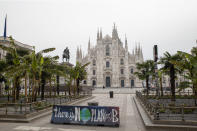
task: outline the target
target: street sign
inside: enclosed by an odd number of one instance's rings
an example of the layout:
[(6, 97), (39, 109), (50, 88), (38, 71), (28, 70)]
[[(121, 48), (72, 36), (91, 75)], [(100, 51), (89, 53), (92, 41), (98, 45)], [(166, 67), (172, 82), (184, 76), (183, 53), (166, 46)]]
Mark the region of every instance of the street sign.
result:
[(51, 123), (66, 124), (75, 124), (90, 125), (115, 126), (119, 126), (120, 121), (119, 116), (119, 107), (101, 106), (70, 106), (54, 105), (53, 108), (51, 120)]

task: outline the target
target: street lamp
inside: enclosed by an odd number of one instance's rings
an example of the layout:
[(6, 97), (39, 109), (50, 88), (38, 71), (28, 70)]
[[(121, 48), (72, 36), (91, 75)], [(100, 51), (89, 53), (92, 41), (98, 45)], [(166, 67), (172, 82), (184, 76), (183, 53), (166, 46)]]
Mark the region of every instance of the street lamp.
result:
[(154, 45), (153, 50), (154, 63), (155, 75), (155, 80), (156, 94), (158, 98), (159, 96), (159, 90), (158, 77), (158, 69), (157, 65), (158, 55), (158, 49), (157, 45)]

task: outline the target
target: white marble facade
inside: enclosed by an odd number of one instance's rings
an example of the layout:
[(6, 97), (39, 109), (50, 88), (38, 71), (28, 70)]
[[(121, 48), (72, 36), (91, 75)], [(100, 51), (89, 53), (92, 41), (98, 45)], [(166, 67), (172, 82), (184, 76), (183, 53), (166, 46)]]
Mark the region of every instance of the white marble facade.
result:
[(127, 38), (125, 38), (125, 46), (123, 46), (123, 42), (120, 39), (118, 35), (117, 27), (114, 25), (112, 32), (112, 37), (108, 35), (102, 37), (102, 30), (98, 31), (97, 36), (97, 42), (95, 46), (91, 46), (90, 41), (90, 39), (88, 43), (88, 53), (84, 56), (82, 56), (82, 52), (81, 49), (77, 49), (76, 61), (77, 61), (83, 64), (90, 62), (86, 69), (88, 76), (87, 74), (87, 79), (82, 82), (83, 85), (98, 87), (104, 87), (102, 86), (109, 87), (141, 87), (142, 85), (142, 81), (137, 78), (134, 74), (136, 70), (136, 63), (139, 62), (143, 62), (143, 55), (142, 50), (140, 46), (136, 46), (135, 50), (133, 50), (132, 54), (128, 51), (128, 47)]

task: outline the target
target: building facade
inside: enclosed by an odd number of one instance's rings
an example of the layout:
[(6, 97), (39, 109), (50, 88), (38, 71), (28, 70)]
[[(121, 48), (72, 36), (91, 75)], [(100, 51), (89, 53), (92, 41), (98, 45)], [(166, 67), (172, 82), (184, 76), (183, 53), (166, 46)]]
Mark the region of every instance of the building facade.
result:
[[(0, 45), (2, 45), (8, 47), (13, 46), (10, 43), (11, 41), (9, 37), (7, 35), (7, 16), (5, 19), (4, 31), (3, 36), (0, 36)], [(29, 51), (30, 52), (34, 50), (33, 46), (25, 44), (22, 43), (14, 39), (13, 40), (16, 47), (16, 49), (20, 49)], [(7, 51), (2, 49), (1, 47), (0, 50), (0, 60), (4, 60), (7, 54)], [(5, 90), (5, 84), (6, 83), (2, 82), (0, 84), (0, 96), (2, 93), (6, 93)], [(23, 92), (24, 92), (24, 86), (25, 84), (24, 79), (22, 79), (21, 86), (22, 87), (20, 91)]]
[(143, 56), (142, 49), (140, 46), (136, 46), (136, 47), (131, 54), (128, 50), (128, 45), (126, 36), (124, 46), (118, 35), (117, 27), (114, 25), (112, 32), (112, 36), (107, 35), (103, 37), (102, 36), (102, 32), (101, 30), (97, 32), (97, 41), (95, 46), (91, 46), (90, 40), (89, 39), (88, 46), (88, 53), (84, 56), (82, 56), (82, 51), (78, 47), (76, 55), (76, 61), (83, 64), (90, 62), (86, 69), (87, 73), (87, 79), (82, 82), (82, 84), (89, 86), (100, 87), (104, 87), (102, 86), (109, 87), (141, 87), (142, 85), (142, 81), (137, 78), (134, 74), (136, 70), (136, 63), (139, 62), (139, 63), (143, 62)]

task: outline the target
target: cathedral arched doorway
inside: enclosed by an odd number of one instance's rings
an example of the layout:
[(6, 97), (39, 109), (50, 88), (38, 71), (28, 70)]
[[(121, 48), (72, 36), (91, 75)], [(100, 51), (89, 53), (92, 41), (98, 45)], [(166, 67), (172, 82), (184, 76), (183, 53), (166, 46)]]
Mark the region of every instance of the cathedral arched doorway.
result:
[(94, 80), (93, 79), (92, 84), (93, 87), (96, 86), (96, 80)]
[(124, 80), (121, 80), (121, 87), (124, 87), (125, 85), (125, 84)]
[(111, 87), (111, 83), (110, 78), (108, 75), (106, 78), (106, 87)]
[(132, 78), (131, 83), (131, 88), (135, 86), (135, 82)]

